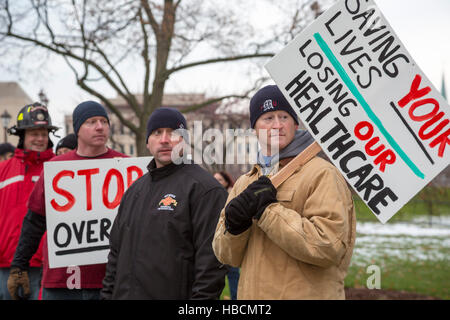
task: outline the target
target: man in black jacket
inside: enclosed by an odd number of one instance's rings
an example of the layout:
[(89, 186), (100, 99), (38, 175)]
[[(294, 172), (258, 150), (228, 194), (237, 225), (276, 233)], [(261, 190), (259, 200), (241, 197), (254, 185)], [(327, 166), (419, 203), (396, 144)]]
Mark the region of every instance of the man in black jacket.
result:
[(176, 147), (179, 143), (184, 143), (183, 137), (177, 134), (177, 129), (186, 129), (186, 120), (179, 111), (169, 108), (158, 108), (149, 118), (147, 126), (147, 147), (154, 158), (148, 166), (148, 172), (131, 186), (123, 197), (110, 236), (110, 251), (101, 295), (105, 299), (218, 299), (224, 286), (224, 280), (227, 270), (216, 258), (212, 249), (212, 241), (219, 214), (226, 201), (227, 192), (210, 174), (195, 164), (175, 164), (175, 158), (179, 156)]

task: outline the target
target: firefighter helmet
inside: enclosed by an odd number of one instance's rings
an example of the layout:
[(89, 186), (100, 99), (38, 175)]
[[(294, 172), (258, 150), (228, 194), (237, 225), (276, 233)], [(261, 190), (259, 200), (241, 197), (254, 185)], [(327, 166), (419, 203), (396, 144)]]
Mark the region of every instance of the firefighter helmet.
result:
[(26, 106), (21, 109), (17, 117), (17, 124), (7, 130), (9, 133), (15, 135), (20, 135), (20, 133), (27, 129), (38, 128), (46, 128), (53, 133), (59, 129), (58, 127), (52, 125), (50, 116), (46, 107), (38, 102)]

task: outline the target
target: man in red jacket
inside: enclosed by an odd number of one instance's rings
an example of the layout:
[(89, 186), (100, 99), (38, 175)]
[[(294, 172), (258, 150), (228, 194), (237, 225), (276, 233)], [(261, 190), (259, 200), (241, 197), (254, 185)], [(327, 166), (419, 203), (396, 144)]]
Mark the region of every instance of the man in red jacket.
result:
[[(45, 241), (43, 251), (42, 300), (93, 300), (99, 298), (103, 279), (105, 275), (106, 264), (96, 264), (77, 267), (49, 268), (47, 241)], [(83, 160), (128, 157), (123, 154), (110, 149), (106, 146), (109, 136), (109, 119), (105, 109), (99, 103), (92, 101), (87, 101), (78, 105), (73, 112), (73, 126), (77, 139), (78, 145), (76, 149), (52, 159), (51, 161)], [(16, 295), (21, 287), (25, 291), (29, 283), (29, 279), (27, 271), (30, 259), (36, 250), (46, 229), (44, 183), (43, 172), (40, 176), (29, 198), (28, 205), (28, 212), (24, 220), (18, 245), (11, 266), (11, 270), (8, 282), (8, 289), (12, 297)], [(80, 288), (70, 286), (70, 279), (75, 271), (80, 277)]]
[[(7, 289), (7, 282), (14, 253), (18, 243), (22, 222), (27, 211), (27, 201), (34, 186), (42, 170), (44, 162), (52, 158), (54, 154), (52, 150), (53, 144), (49, 137), (49, 132), (54, 132), (59, 129), (51, 124), (51, 120), (46, 107), (38, 103), (26, 106), (21, 109), (17, 118), (17, 124), (8, 130), (9, 133), (19, 136), (19, 143), (12, 158), (0, 163), (0, 282), (0, 300), (7, 300), (11, 299)], [(37, 299), (39, 294), (41, 277), (42, 255), (42, 244), (31, 259), (29, 272), (30, 280), (30, 299)]]

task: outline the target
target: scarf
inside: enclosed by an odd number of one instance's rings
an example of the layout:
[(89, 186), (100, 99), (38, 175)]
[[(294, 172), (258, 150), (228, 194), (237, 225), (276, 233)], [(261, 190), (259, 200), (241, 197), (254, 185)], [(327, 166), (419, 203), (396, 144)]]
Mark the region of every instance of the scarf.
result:
[(308, 131), (304, 130), (297, 130), (295, 134), (294, 139), (283, 149), (279, 153), (272, 156), (266, 156), (262, 154), (261, 150), (262, 149), (258, 150), (257, 162), (260, 166), (264, 175), (274, 174), (278, 171), (279, 161), (283, 159), (288, 158), (295, 157), (304, 150), (311, 144), (314, 142), (314, 139)]

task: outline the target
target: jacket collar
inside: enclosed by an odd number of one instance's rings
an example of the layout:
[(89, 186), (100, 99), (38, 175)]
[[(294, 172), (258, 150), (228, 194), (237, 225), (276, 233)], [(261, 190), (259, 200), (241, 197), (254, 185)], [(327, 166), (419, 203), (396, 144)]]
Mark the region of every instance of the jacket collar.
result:
[[(261, 175), (261, 167), (259, 164), (255, 164), (250, 171), (245, 175), (250, 176), (251, 176), (255, 174)], [(279, 161), (279, 170), (280, 170), (292, 160), (295, 158), (293, 157), (288, 157), (290, 158), (285, 158)], [(296, 172), (301, 169), (301, 166), (294, 171)]]
[(53, 152), (52, 148), (50, 148), (42, 152), (32, 151), (32, 150), (16, 148), (15, 151), (15, 157), (25, 162), (35, 163), (44, 162), (54, 157), (55, 155)]
[(158, 168), (156, 167), (156, 163), (154, 159), (152, 159), (148, 165), (147, 167), (150, 176), (153, 181), (157, 181), (162, 179), (172, 174), (184, 166), (184, 164), (179, 164), (179, 165), (172, 163), (169, 164), (165, 166)]

